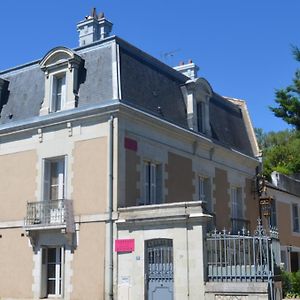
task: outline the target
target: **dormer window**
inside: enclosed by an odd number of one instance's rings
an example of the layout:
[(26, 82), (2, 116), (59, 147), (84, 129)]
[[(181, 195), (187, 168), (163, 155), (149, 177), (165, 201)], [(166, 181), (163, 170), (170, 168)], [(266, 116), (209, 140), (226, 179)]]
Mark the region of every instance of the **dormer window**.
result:
[(40, 111), (40, 115), (43, 115), (60, 111), (75, 108), (77, 105), (78, 99), (79, 79), (80, 73), (83, 68), (83, 60), (71, 50), (63, 47), (59, 47), (52, 50), (44, 57), (40, 63), (41, 68), (45, 74), (45, 90), (44, 99)]
[(211, 132), (209, 114), (209, 101), (212, 96), (213, 92), (208, 82), (203, 78), (199, 78), (197, 79), (188, 81), (182, 88), (183, 93), (185, 101), (187, 108), (187, 120), (189, 128), (200, 133), (210, 136)]

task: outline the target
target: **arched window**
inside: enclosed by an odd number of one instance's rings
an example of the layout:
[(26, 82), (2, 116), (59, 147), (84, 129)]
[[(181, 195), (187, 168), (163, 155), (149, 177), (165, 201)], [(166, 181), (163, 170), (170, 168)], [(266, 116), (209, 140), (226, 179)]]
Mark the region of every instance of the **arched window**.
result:
[(78, 99), (78, 90), (79, 86), (78, 82), (79, 72), (83, 66), (83, 62), (82, 58), (69, 49), (64, 47), (57, 47), (48, 52), (42, 60), (41, 59), (40, 66), (45, 74), (45, 91), (44, 98), (40, 113), (42, 115), (76, 107)]
[(187, 109), (188, 126), (191, 129), (210, 136), (211, 134), (209, 115), (209, 101), (212, 96), (213, 92), (211, 87), (207, 80), (203, 78), (196, 78), (198, 79), (188, 81), (182, 90), (183, 90), (184, 98), (186, 103)]

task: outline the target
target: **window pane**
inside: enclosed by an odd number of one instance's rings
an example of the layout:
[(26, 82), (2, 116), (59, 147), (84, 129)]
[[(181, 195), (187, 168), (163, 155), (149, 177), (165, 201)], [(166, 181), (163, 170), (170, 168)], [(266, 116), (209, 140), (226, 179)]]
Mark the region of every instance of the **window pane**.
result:
[(53, 264), (48, 264), (48, 279), (54, 279), (56, 275), (56, 266), (53, 262)]
[(47, 292), (48, 294), (53, 295), (55, 294), (55, 280), (48, 280), (47, 288)]
[(48, 248), (48, 263), (55, 263), (56, 261), (56, 248)]
[(198, 125), (197, 123), (198, 127), (198, 131), (202, 133), (204, 132), (204, 128), (203, 123), (204, 123), (203, 116), (203, 104), (202, 102), (198, 102), (197, 105), (197, 115)]

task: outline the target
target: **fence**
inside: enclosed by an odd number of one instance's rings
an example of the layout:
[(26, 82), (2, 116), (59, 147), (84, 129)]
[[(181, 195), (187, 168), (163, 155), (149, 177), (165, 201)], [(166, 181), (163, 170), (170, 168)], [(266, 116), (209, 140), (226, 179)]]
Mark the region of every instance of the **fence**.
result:
[(258, 225), (252, 237), (250, 232), (244, 229), (233, 235), (225, 230), (221, 232), (215, 231), (207, 236), (207, 249), (208, 271), (208, 281), (270, 281), (276, 275), (274, 271), (277, 271), (275, 260), (277, 255), (273, 252), (278, 249), (274, 246), (273, 237), (267, 235), (259, 220)]

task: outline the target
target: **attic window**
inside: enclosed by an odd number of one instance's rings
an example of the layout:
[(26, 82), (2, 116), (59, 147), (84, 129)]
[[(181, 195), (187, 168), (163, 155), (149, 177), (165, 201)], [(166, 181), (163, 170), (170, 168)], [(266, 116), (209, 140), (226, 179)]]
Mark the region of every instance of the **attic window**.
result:
[(69, 49), (62, 47), (52, 49), (40, 62), (41, 69), (45, 72), (45, 90), (44, 99), (40, 111), (40, 115), (43, 115), (56, 112), (63, 110), (75, 108), (77, 105), (78, 99), (79, 77), (80, 72), (83, 67), (83, 62), (82, 58)]
[(213, 92), (208, 82), (203, 78), (196, 78), (198, 79), (188, 81), (182, 89), (187, 108), (187, 119), (189, 128), (193, 130), (209, 136), (211, 135), (210, 121), (209, 116), (209, 103), (212, 96)]
[(7, 103), (8, 93), (8, 87), (9, 83), (8, 81), (1, 78), (0, 79), (0, 113), (1, 111), (3, 106)]

